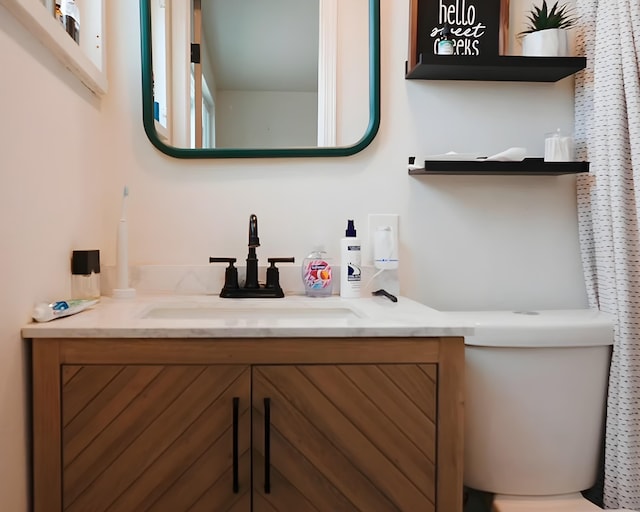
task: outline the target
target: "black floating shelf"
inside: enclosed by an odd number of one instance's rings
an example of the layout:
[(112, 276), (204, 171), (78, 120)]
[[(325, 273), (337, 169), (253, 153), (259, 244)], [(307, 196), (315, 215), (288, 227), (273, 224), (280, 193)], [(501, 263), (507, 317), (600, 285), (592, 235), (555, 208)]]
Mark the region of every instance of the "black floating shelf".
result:
[(509, 81), (532, 82), (555, 82), (586, 68), (586, 57), (535, 57), (513, 56), (499, 56), (488, 58), (465, 56), (435, 55), (427, 56), (420, 54), (418, 63), (412, 70), (406, 69), (406, 79), (439, 80)]
[(490, 161), (472, 161), (428, 160), (424, 162), (424, 168), (409, 170), (409, 175), (530, 175), (557, 175), (583, 173), (589, 171), (589, 162), (545, 162), (543, 158), (526, 158), (522, 161), (518, 162)]

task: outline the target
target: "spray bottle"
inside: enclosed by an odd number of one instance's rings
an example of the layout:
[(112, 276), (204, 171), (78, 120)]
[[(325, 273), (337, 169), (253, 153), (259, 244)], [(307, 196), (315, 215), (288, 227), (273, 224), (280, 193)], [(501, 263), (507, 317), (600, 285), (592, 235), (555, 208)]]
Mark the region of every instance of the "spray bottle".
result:
[(353, 220), (348, 220), (345, 235), (341, 240), (340, 245), (341, 258), (340, 279), (340, 296), (344, 298), (361, 298), (361, 244), (360, 240), (356, 235), (356, 231)]

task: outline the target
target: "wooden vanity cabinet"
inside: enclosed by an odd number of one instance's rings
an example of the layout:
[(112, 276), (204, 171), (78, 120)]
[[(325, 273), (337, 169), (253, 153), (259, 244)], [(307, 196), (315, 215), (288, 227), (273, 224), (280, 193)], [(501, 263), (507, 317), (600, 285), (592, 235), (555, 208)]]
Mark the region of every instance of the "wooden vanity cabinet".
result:
[(33, 445), (34, 512), (179, 512), (183, 511), (232, 512), (436, 511), (462, 512), (462, 440), (463, 338), (457, 338), (203, 339), (176, 340), (148, 339), (32, 339)]

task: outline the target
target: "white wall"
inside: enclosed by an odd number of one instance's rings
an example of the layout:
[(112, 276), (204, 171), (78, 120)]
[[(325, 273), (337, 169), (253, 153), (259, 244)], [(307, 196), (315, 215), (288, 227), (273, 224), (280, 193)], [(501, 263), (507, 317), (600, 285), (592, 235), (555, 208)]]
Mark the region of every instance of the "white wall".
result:
[(29, 319), (34, 302), (48, 298), (68, 296), (70, 283), (70, 258), (72, 250), (102, 247), (101, 195), (108, 180), (107, 144), (100, 142), (109, 138), (105, 128), (106, 116), (95, 97), (39, 43), (34, 41), (10, 13), (0, 6), (0, 66), (2, 77), (0, 81), (0, 224), (0, 362), (0, 510), (10, 512), (27, 511), (27, 448), (24, 344), (20, 337), (20, 329)]
[(408, 81), (404, 79), (409, 0), (382, 0), (382, 120), (379, 133), (369, 148), (352, 157), (311, 159), (177, 160), (159, 153), (145, 138), (141, 121), (138, 4), (130, 0), (107, 1), (109, 93), (100, 103), (0, 8), (0, 113), (0, 177), (0, 224), (2, 289), (0, 308), (0, 510), (26, 512), (26, 452), (24, 362), (20, 326), (28, 321), (33, 302), (69, 293), (69, 253), (77, 248), (100, 248), (104, 264), (114, 264), (116, 226), (124, 184), (130, 185), (130, 247), (132, 264), (206, 264), (209, 255), (246, 257), (248, 216), (258, 214), (262, 246), (257, 252), (263, 263), (268, 256), (297, 256), (299, 262), (314, 244), (322, 241), (335, 256), (348, 218), (355, 218), (358, 231), (365, 235), (367, 213), (400, 213), (401, 293), (436, 307), (461, 309), (575, 307), (586, 305), (578, 246), (574, 177), (409, 177), (406, 170), (407, 158), (452, 150), (492, 153), (510, 146), (525, 145), (531, 155), (542, 155), (544, 133), (556, 127), (572, 130), (573, 96), (571, 79), (552, 84)]
[[(261, 243), (259, 257), (294, 255), (300, 259), (318, 241), (337, 257), (339, 237), (343, 236), (347, 218), (355, 218), (357, 228), (365, 234), (367, 213), (400, 213), (402, 293), (441, 308), (527, 308), (577, 306), (585, 303), (577, 238), (574, 177), (409, 177), (406, 168), (407, 157), (448, 151), (493, 153), (511, 146), (527, 146), (530, 155), (542, 156), (544, 133), (558, 127), (571, 131), (573, 118), (573, 86), (571, 78), (557, 83), (432, 82), (404, 80), (404, 68), (407, 52), (408, 0), (382, 0), (382, 120), (379, 134), (368, 148), (355, 156), (340, 158), (276, 159), (176, 160), (157, 152), (145, 138), (140, 117), (139, 56), (132, 49), (138, 28), (137, 6), (124, 0), (110, 2), (111, 26), (120, 30), (110, 38), (111, 90), (108, 103), (116, 103), (120, 111), (112, 113), (113, 169), (122, 169), (130, 189), (131, 263), (206, 264), (210, 255), (245, 257), (247, 222), (251, 212), (259, 216)], [(104, 234), (105, 259), (113, 263), (114, 247), (106, 243), (115, 225), (115, 219)], [(116, 219), (119, 201), (109, 197), (106, 204), (109, 218)]]
[(318, 94), (314, 92), (282, 91), (254, 91), (218, 90), (216, 96), (216, 148), (273, 148), (317, 146), (317, 136)]

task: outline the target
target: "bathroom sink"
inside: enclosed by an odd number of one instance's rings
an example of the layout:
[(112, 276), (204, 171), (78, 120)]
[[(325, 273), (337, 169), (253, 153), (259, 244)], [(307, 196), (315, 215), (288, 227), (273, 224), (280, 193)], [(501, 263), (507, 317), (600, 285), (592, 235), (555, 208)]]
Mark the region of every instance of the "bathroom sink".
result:
[(232, 306), (222, 305), (217, 306), (211, 305), (160, 305), (151, 307), (142, 314), (142, 318), (149, 319), (197, 319), (257, 321), (262, 320), (338, 320), (362, 318), (362, 315), (347, 307), (318, 307), (290, 306), (281, 307), (259, 306), (255, 307), (237, 304)]

